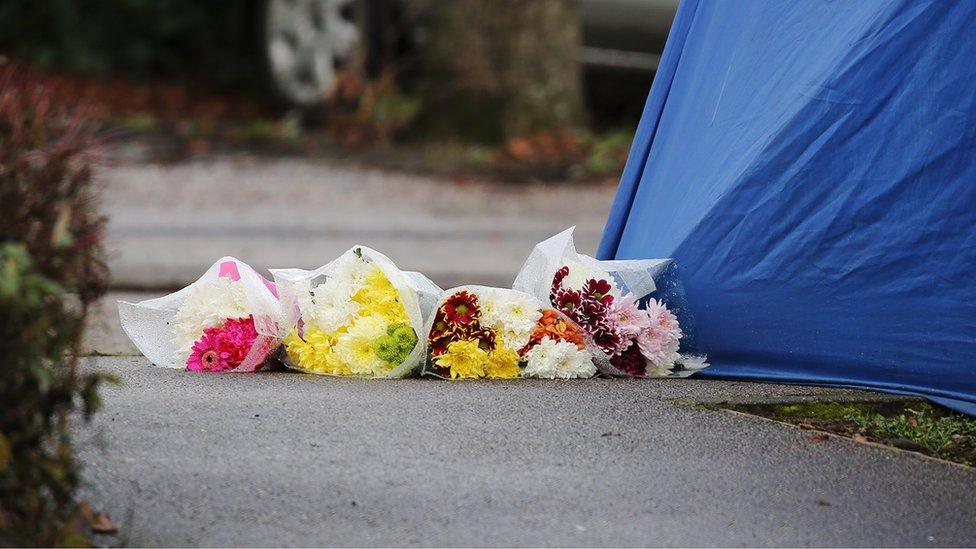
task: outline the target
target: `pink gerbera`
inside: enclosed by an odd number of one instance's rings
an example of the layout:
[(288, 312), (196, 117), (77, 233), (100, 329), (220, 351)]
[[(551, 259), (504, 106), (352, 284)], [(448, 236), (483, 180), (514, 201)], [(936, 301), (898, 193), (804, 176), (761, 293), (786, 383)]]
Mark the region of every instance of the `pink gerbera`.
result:
[(233, 368), (228, 361), (230, 357), (231, 353), (226, 350), (222, 349), (221, 339), (219, 335), (205, 330), (201, 339), (194, 343), (191, 353), (187, 361), (187, 370), (199, 372), (206, 371), (224, 371)]
[(238, 367), (245, 359), (253, 346), (258, 335), (254, 325), (253, 317), (229, 319), (222, 326), (204, 329), (202, 338), (194, 343), (189, 357), (187, 361), (187, 371), (207, 371), (216, 372), (232, 370)]
[(252, 315), (246, 318), (230, 319), (219, 329), (221, 333), (221, 339), (224, 350), (230, 353), (229, 361), (235, 368), (242, 363), (251, 349), (258, 336)]

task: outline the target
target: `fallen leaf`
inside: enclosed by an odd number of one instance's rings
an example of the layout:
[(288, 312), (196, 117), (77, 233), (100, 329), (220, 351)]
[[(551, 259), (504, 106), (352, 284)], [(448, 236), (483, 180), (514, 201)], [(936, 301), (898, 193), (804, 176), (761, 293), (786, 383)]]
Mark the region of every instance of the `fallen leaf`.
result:
[(818, 443), (827, 441), (830, 437), (828, 435), (824, 434), (815, 434), (810, 437), (811, 442), (813, 442)]
[(818, 506), (828, 507), (832, 505), (828, 502), (822, 499), (820, 499), (816, 502)]
[(93, 533), (100, 534), (114, 534), (118, 532), (118, 526), (112, 522), (108, 515), (102, 514), (96, 514), (90, 524), (90, 528)]
[(868, 438), (861, 434), (857, 433), (852, 435), (852, 439), (855, 441), (859, 442), (864, 443), (868, 442)]
[(816, 428), (813, 424), (806, 422), (801, 422), (797, 424), (799, 428), (806, 430), (812, 430)]

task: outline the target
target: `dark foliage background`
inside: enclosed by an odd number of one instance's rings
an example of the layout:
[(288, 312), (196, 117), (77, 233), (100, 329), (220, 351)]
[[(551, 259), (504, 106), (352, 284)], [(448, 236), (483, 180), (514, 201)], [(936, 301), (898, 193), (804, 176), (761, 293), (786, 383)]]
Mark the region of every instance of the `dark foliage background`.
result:
[(107, 277), (101, 243), (103, 220), (95, 213), (92, 202), (92, 134), (73, 111), (53, 106), (44, 88), (23, 89), (8, 82), (0, 83), (0, 355), (4, 360), (0, 380), (0, 545), (84, 545), (85, 521), (73, 496), (80, 478), (69, 435), (69, 421), (77, 411), (87, 418), (98, 407), (97, 386), (104, 378), (96, 374), (82, 374), (75, 370), (88, 306), (106, 291)]
[(45, 68), (95, 75), (125, 74), (137, 79), (155, 76), (174, 76), (189, 82), (203, 80), (213, 85), (237, 89), (253, 87), (259, 79), (254, 77), (253, 38), (248, 35), (254, 31), (253, 16), (256, 3), (248, 0), (221, 1), (167, 0), (6, 0), (0, 4), (0, 49)]

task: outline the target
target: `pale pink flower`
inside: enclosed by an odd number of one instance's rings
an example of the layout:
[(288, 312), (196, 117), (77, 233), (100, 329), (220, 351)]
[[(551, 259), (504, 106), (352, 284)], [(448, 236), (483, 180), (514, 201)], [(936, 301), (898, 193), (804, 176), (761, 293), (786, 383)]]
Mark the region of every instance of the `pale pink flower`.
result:
[(650, 299), (645, 311), (649, 324), (637, 337), (637, 344), (642, 354), (654, 365), (661, 365), (675, 355), (682, 334), (676, 317), (664, 304), (654, 299)]
[(678, 321), (675, 315), (666, 307), (664, 303), (652, 298), (649, 301), (645, 310), (650, 320), (651, 324), (657, 327), (666, 333), (667, 337), (675, 341), (679, 340), (682, 335)]
[(624, 340), (629, 341), (634, 339), (643, 331), (650, 328), (651, 324), (650, 319), (646, 313), (638, 308), (636, 298), (631, 294), (627, 294), (615, 300), (611, 306), (610, 316), (613, 322), (617, 324), (619, 331)]

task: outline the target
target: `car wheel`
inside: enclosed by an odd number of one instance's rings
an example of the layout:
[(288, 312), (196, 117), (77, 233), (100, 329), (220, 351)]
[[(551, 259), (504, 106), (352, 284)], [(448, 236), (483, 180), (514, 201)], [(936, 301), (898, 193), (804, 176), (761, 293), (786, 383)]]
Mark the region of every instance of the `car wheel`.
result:
[(338, 74), (345, 70), (357, 70), (356, 64), (363, 64), (365, 44), (363, 38), (364, 6), (362, 0), (265, 0), (261, 13), (262, 48), (267, 76), (274, 95), (287, 106), (309, 109), (319, 107), (338, 84)]

